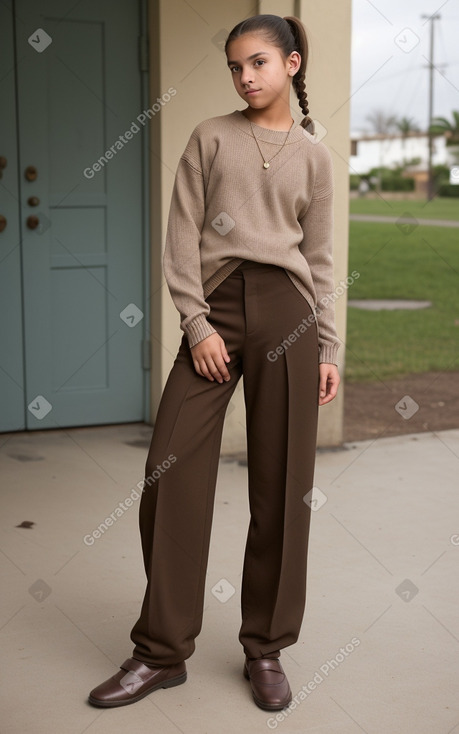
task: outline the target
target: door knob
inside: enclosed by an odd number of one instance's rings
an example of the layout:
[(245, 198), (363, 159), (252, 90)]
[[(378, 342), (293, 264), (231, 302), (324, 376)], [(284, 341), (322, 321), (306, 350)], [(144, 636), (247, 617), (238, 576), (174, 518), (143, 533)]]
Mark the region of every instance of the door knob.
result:
[(2, 215), (0, 215), (0, 232), (2, 232), (6, 227), (7, 223), (7, 219)]
[(29, 205), (30, 206), (34, 207), (38, 206), (40, 202), (39, 198), (35, 196), (32, 196), (28, 198), (27, 202)]
[(39, 223), (39, 218), (35, 215), (29, 215), (27, 218), (26, 223), (28, 228), (32, 230), (36, 229), (38, 227)]
[(32, 181), (36, 180), (38, 174), (37, 170), (34, 166), (30, 165), (25, 169), (25, 177), (28, 181)]

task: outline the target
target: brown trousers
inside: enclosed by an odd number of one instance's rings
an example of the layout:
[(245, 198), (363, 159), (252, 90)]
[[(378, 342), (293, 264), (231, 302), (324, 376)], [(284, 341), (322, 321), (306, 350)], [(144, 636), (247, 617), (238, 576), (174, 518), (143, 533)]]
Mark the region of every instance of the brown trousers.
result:
[(147, 586), (140, 616), (132, 630), (133, 657), (150, 665), (170, 664), (187, 659), (195, 651), (195, 639), (201, 631), (214, 499), (224, 419), (228, 404), (242, 373), (246, 414), (248, 474), (250, 521), (245, 549), (241, 590), (241, 623), (239, 641), (250, 658), (280, 656), (280, 649), (297, 642), (304, 613), (310, 508), (303, 498), (313, 487), (318, 411), (318, 344), (316, 323), (305, 321), (313, 312), (282, 267), (245, 260), (206, 298), (210, 306), (209, 320), (224, 340), (231, 360), (227, 365), (232, 379), (214, 383), (196, 373), (185, 334), (183, 338), (159, 404), (145, 470), (146, 481), (140, 502), (139, 519)]

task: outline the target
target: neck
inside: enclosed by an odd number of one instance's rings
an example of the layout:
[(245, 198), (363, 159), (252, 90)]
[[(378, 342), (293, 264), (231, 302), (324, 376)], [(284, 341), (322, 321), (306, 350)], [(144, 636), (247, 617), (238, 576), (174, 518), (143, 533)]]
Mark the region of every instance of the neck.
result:
[(290, 114), (286, 115), (287, 114), (280, 115), (277, 113), (271, 113), (268, 111), (259, 111), (248, 107), (244, 110), (240, 112), (252, 123), (274, 130), (288, 132), (293, 125), (294, 121)]

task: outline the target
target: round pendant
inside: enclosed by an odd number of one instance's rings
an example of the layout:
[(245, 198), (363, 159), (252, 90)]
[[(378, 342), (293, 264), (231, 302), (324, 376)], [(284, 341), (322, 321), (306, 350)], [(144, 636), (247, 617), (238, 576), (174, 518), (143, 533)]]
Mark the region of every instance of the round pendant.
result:
[(270, 166), (269, 162), (264, 162), (263, 166), (264, 166), (265, 169), (269, 168), (269, 164)]

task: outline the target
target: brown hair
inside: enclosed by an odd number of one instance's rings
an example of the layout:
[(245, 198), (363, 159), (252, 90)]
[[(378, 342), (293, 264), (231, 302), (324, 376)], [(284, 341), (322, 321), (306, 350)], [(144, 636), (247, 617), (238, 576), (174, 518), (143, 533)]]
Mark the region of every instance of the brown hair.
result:
[(279, 48), (285, 59), (295, 50), (301, 55), (301, 65), (291, 81), (298, 98), (298, 103), (305, 116), (299, 124), (313, 135), (315, 131), (314, 123), (309, 114), (308, 102), (305, 86), (305, 78), (309, 47), (305, 28), (301, 21), (295, 16), (282, 17), (270, 14), (261, 14), (247, 18), (236, 25), (229, 34), (224, 47), (225, 53), (230, 42), (246, 33), (258, 33), (266, 38), (267, 42)]

